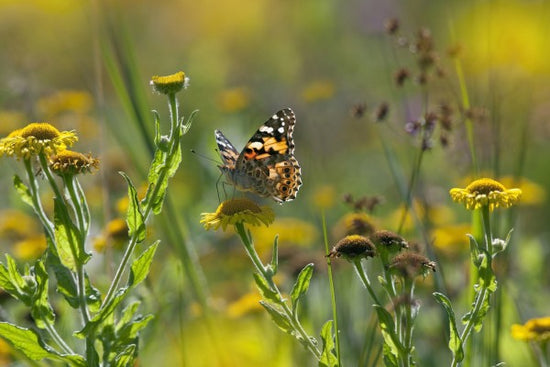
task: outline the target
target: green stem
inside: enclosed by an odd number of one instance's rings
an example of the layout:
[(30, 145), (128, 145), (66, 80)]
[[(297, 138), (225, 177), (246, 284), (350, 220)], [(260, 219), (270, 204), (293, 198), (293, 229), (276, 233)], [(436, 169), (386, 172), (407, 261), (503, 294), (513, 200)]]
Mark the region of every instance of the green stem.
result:
[(415, 164), (412, 170), (411, 175), (408, 186), (407, 191), (405, 203), (405, 207), (402, 214), (397, 233), (401, 233), (407, 217), (412, 201), (412, 194), (413, 190), (420, 168), (422, 161), (424, 150), (422, 147), (420, 147)]
[(41, 203), (38, 184), (35, 176), (33, 170), (31, 163), (29, 159), (24, 159), (24, 163), (27, 175), (29, 182), (29, 188), (34, 210), (38, 216), (46, 232), (46, 234), (50, 239), (53, 243), (55, 240), (55, 236), (53, 228), (53, 223), (49, 219), (45, 213)]
[(61, 200), (64, 198), (52, 174), (45, 156), (44, 154), (40, 154), (38, 157), (40, 162), (43, 173), (45, 174), (50, 185), (56, 197), (57, 197)]
[(48, 333), (52, 338), (64, 352), (64, 353), (69, 354), (76, 354), (72, 350), (65, 342), (57, 332), (54, 326), (46, 321), (45, 326), (46, 324), (46, 329)]
[(366, 288), (374, 302), (378, 305), (382, 306), (381, 302), (378, 299), (371, 285), (367, 275), (366, 274), (362, 266), (361, 259), (362, 258), (355, 258), (353, 261), (354, 266), (356, 271), (364, 286)]
[(331, 303), (334, 323), (336, 350), (338, 361), (338, 366), (342, 367), (340, 348), (340, 343), (338, 321), (336, 305), (336, 301), (335, 290), (332, 271), (331, 260), (328, 256), (329, 252), (328, 237), (327, 231), (326, 220), (324, 211), (321, 212), (322, 220), (323, 236), (324, 240), (328, 274), (330, 291), (331, 293)]
[(408, 295), (409, 299), (404, 303), (405, 311), (405, 326), (404, 345), (406, 350), (408, 354), (408, 361), (411, 362), (411, 352), (413, 348), (412, 341), (413, 327), (414, 321), (412, 315), (412, 305), (414, 298), (414, 283), (413, 279), (405, 278), (405, 290), (408, 290)]
[(317, 345), (313, 342), (311, 338), (303, 328), (297, 317), (295, 317), (286, 302), (282, 301), (284, 299), (280, 291), (272, 279), (272, 274), (268, 273), (267, 268), (262, 263), (245, 229), (243, 222), (239, 222), (234, 225), (237, 231), (248, 255), (252, 261), (256, 269), (267, 282), (272, 291), (276, 292), (280, 301), (279, 306), (281, 306), (284, 312), (294, 329), (300, 336), (305, 343), (308, 350), (315, 356), (317, 360), (320, 360), (322, 354), (317, 347)]
[[(174, 94), (169, 94), (169, 102), (171, 117), (170, 148), (166, 156), (167, 160), (163, 165), (156, 180), (143, 210), (144, 223), (146, 222), (153, 209), (153, 203), (155, 203), (165, 177), (168, 173), (171, 163), (169, 160), (173, 159), (175, 150), (179, 148), (181, 132), (178, 120), (179, 120), (178, 114), (177, 101)], [(116, 291), (122, 278), (122, 276), (131, 257), (138, 243), (138, 233), (136, 232), (131, 237), (109, 288), (100, 309), (102, 309), (110, 302)]]
[[(486, 297), (489, 297), (489, 292), (484, 281), (480, 290), (476, 295), (473, 308), (467, 324), (460, 336), (463, 345), (465, 345), (470, 335), (482, 306), (485, 302)], [(485, 248), (488, 254), (488, 267), (491, 268), (492, 252), (493, 254), (492, 245), (492, 239), (490, 215), (490, 211), (488, 205), (484, 205), (481, 210), (484, 230)], [(454, 357), (451, 366), (454, 367), (458, 365), (458, 360), (457, 362)]]

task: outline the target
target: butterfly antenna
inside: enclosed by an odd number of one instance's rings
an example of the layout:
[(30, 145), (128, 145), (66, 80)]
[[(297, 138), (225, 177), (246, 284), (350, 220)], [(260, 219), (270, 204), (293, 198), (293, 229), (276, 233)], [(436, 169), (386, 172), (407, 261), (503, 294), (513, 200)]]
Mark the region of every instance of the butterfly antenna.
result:
[[(218, 160), (214, 159), (203, 154), (197, 152), (196, 150), (192, 149), (191, 148), (190, 152), (198, 156), (199, 157), (215, 163), (218, 165), (222, 164), (222, 162)], [(217, 149), (216, 150), (217, 152)]]

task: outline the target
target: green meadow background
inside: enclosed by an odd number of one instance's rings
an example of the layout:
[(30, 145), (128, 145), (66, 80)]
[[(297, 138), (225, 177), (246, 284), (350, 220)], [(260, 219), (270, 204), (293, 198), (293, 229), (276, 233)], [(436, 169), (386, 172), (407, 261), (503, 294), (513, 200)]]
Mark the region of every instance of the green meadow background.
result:
[[(330, 245), (342, 237), (342, 217), (353, 209), (343, 201), (344, 195), (378, 197), (382, 200), (369, 214), (378, 228), (397, 230), (410, 177), (422, 154), (412, 194), (415, 219), (406, 220), (403, 233), (408, 240), (418, 241), (437, 266), (437, 273), (417, 282), (417, 296), (421, 307), (414, 333), (418, 366), (438, 366), (450, 363), (445, 317), (430, 293), (443, 288), (460, 316), (468, 307), (470, 291), (468, 238), (476, 219), (447, 195), (451, 187), (465, 187), (474, 177), (487, 176), (524, 191), (520, 206), (495, 212), (497, 236), (504, 237), (513, 226), (512, 241), (505, 255), (495, 263), (501, 291), (483, 329), (499, 340), (499, 359), (509, 366), (536, 366), (535, 355), (527, 343), (511, 338), (510, 326), (532, 318), (549, 316), (550, 278), (550, 209), (547, 201), (550, 173), (550, 2), (546, 1), (400, 1), (348, 0), (122, 1), (0, 0), (0, 137), (33, 121), (45, 121), (63, 130), (75, 129), (80, 139), (75, 148), (100, 158), (100, 171), (81, 178), (93, 211), (92, 235), (88, 245), (94, 256), (86, 270), (104, 292), (122, 253), (117, 239), (109, 235), (107, 223), (121, 216), (127, 186), (118, 171), (125, 171), (139, 184), (150, 161), (154, 125), (151, 110), (157, 110), (168, 129), (166, 97), (153, 94), (148, 84), (151, 76), (184, 71), (191, 80), (188, 89), (177, 95), (185, 117), (198, 110), (193, 126), (183, 140), (183, 163), (169, 187), (169, 202), (161, 216), (152, 219), (147, 242), (162, 239), (148, 281), (133, 294), (142, 301), (142, 312), (156, 315), (141, 336), (139, 365), (218, 366), (314, 366), (314, 361), (292, 337), (281, 332), (259, 305), (250, 262), (234, 233), (206, 232), (199, 223), (201, 213), (216, 211), (219, 156), (215, 150), (214, 129), (220, 129), (240, 149), (261, 123), (278, 110), (289, 106), (296, 112), (295, 154), (302, 167), (303, 185), (296, 200), (280, 206), (269, 200), (262, 201), (277, 211), (272, 227), (252, 229), (259, 252), (267, 261), (275, 234), (280, 234), (280, 287), (289, 292), (298, 270), (311, 261), (316, 264), (312, 283), (300, 313), (309, 334), (318, 336), (323, 322), (332, 317), (321, 218), (325, 213)], [(382, 365), (378, 355), (382, 340), (378, 331), (372, 337), (371, 301), (348, 263), (336, 259), (334, 269), (343, 362), (345, 366)], [(0, 159), (0, 250), (30, 264), (43, 250), (38, 222), (21, 202), (12, 186), (12, 175), (23, 167), (14, 159)], [(25, 310), (7, 295), (0, 294), (0, 320), (26, 319)], [(413, 128), (433, 114), (442, 115), (446, 110), (449, 126), (439, 123), (424, 140)], [(54, 303), (61, 331), (70, 332), (76, 320), (63, 302)], [(19, 366), (29, 363), (0, 343), (0, 364)], [(388, 30), (388, 19), (398, 19), (399, 27), (392, 35)], [(477, 337), (474, 346), (483, 351), (484, 337)], [(468, 126), (472, 126), (473, 151), (468, 139)], [(430, 43), (425, 54), (419, 40)], [(239, 195), (226, 186), (227, 196)], [(387, 115), (381, 116), (382, 105), (388, 106)], [(401, 86), (397, 75), (407, 75)]]

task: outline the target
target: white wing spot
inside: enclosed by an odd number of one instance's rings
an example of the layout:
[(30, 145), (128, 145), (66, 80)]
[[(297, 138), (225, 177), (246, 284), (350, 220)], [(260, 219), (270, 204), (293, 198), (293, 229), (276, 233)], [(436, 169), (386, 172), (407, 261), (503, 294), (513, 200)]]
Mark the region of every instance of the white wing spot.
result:
[(260, 133), (261, 132), (265, 132), (269, 134), (271, 134), (273, 132), (273, 128), (268, 126), (267, 126), (264, 125), (259, 128)]
[(278, 130), (278, 132), (282, 134), (282, 132), (283, 134), (285, 130), (284, 127), (279, 127)]
[(278, 117), (275, 113), (271, 118), (271, 119), (276, 120), (278, 119)]
[(249, 145), (250, 148), (258, 150), (262, 148), (263, 147), (263, 143), (259, 142), (254, 142)]

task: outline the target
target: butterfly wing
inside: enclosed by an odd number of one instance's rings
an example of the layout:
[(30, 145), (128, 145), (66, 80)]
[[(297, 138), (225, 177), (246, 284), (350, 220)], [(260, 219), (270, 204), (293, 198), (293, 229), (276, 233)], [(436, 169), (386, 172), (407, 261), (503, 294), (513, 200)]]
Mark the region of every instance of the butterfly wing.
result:
[(294, 155), (293, 131), (296, 120), (294, 112), (287, 108), (277, 112), (266, 121), (256, 132), (244, 147), (235, 164), (237, 176), (235, 181), (241, 181), (242, 186), (248, 186), (249, 190), (265, 197), (271, 197), (276, 201), (280, 203), (294, 199), (302, 183), (300, 166)]
[(225, 167), (230, 169), (234, 169), (236, 165), (238, 157), (239, 157), (239, 153), (235, 147), (231, 143), (219, 130), (215, 130), (215, 137), (221, 157)]

